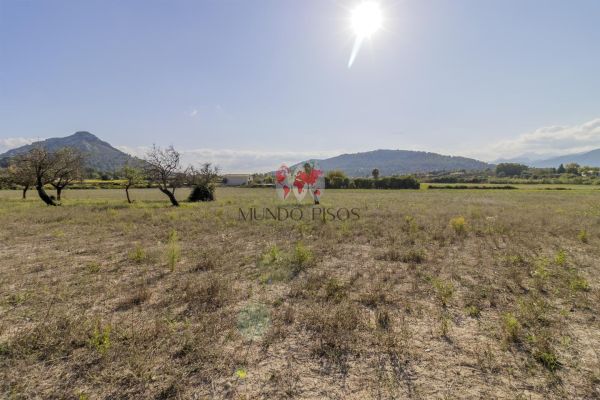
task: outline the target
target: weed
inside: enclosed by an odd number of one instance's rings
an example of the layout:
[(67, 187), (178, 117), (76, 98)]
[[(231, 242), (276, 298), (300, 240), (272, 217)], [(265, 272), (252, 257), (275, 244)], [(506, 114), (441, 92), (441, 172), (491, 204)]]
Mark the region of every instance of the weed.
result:
[(583, 277), (577, 275), (570, 277), (569, 284), (569, 288), (573, 291), (589, 291), (590, 287), (588, 281)]
[(511, 313), (505, 313), (502, 318), (503, 325), (503, 329), (506, 339), (512, 342), (519, 342), (519, 337), (521, 330), (521, 325), (515, 315)]
[(139, 264), (141, 264), (146, 258), (146, 254), (142, 247), (138, 244), (134, 250), (130, 255), (130, 259), (135, 262)]
[(301, 243), (297, 243), (294, 248), (290, 263), (292, 275), (295, 276), (306, 269), (313, 260), (313, 256), (312, 252)]
[(578, 234), (578, 240), (582, 242), (583, 243), (587, 244), (588, 242), (588, 235), (586, 230), (584, 229), (582, 229)]
[(106, 326), (101, 326), (100, 322), (97, 322), (94, 328), (94, 330), (90, 338), (89, 342), (92, 347), (101, 354), (104, 355), (110, 349), (111, 345), (110, 334), (112, 329), (110, 324), (104, 325)]
[(481, 313), (481, 311), (478, 306), (473, 305), (470, 305), (465, 308), (466, 315), (467, 314), (469, 317), (474, 318), (479, 318)]
[(376, 316), (377, 326), (382, 329), (386, 330), (390, 328), (391, 320), (389, 313), (386, 309), (378, 309), (376, 313)]
[(166, 252), (167, 263), (172, 273), (173, 272), (177, 263), (180, 259), (181, 253), (178, 236), (176, 231), (172, 230), (169, 235)]
[(330, 301), (338, 302), (346, 297), (346, 290), (345, 285), (336, 279), (332, 278), (327, 281), (325, 287), (326, 299)]
[(464, 217), (460, 216), (453, 218), (450, 221), (450, 225), (454, 231), (456, 235), (460, 236), (464, 236), (466, 234), (467, 228), (466, 221)]
[(87, 267), (88, 272), (93, 274), (99, 272), (101, 268), (100, 264), (97, 262), (92, 262), (88, 264)]
[(441, 304), (444, 309), (448, 305), (453, 295), (454, 291), (454, 285), (450, 282), (446, 282), (437, 278), (432, 279), (432, 284), (435, 290), (436, 297)]
[(562, 250), (559, 250), (555, 257), (555, 261), (556, 265), (563, 267), (566, 265), (567, 261), (567, 255), (565, 251), (561, 249)]

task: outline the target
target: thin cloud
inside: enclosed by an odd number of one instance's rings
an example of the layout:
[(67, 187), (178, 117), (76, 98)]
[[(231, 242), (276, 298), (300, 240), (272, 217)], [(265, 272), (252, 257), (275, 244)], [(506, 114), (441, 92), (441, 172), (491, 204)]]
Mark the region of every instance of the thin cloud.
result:
[(26, 138), (22, 137), (16, 137), (13, 138), (0, 139), (0, 152), (4, 152), (9, 150), (15, 148), (30, 144), (41, 139)]
[(600, 148), (600, 118), (579, 125), (567, 126), (551, 126), (543, 127), (527, 133), (522, 134), (515, 138), (498, 142), (483, 150), (469, 153), (474, 156), (478, 156), (484, 159), (491, 160), (502, 158), (511, 158), (525, 155), (531, 158), (546, 158), (561, 155), (580, 153)]
[[(201, 163), (210, 162), (220, 167), (223, 172), (228, 173), (242, 173), (265, 172), (276, 170), (283, 162), (289, 165), (309, 159), (319, 159), (332, 157), (343, 153), (343, 150), (305, 152), (279, 151), (242, 150), (224, 149), (193, 149), (191, 150), (180, 150), (182, 157), (182, 163), (185, 165), (190, 164), (197, 165)], [(120, 150), (137, 157), (143, 158), (151, 148), (143, 146), (138, 147), (116, 146)]]

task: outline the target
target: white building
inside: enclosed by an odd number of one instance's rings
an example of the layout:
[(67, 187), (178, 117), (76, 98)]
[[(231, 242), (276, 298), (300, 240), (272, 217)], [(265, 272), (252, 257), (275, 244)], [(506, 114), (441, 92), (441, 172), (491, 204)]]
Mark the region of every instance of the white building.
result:
[(225, 174), (227, 175), (223, 175), (223, 185), (228, 186), (238, 186), (245, 185), (249, 184), (252, 180), (252, 176), (248, 174)]

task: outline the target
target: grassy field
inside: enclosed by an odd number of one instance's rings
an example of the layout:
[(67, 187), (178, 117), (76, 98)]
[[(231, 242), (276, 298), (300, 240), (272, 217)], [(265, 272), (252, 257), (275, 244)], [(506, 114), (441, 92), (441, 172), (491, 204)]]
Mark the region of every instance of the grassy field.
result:
[(359, 209), (360, 219), (341, 221), (240, 221), (238, 208), (284, 206), (270, 189), (219, 189), (216, 202), (168, 207), (167, 198), (155, 189), (131, 190), (135, 205), (126, 204), (123, 190), (68, 190), (63, 193), (63, 207), (45, 207), (33, 192), (22, 202), (19, 191), (0, 191), (0, 397), (57, 399), (166, 398), (302, 398), (307, 399), (478, 398), (527, 399), (600, 398), (600, 192), (589, 186), (578, 190), (422, 190), (418, 191), (328, 190), (323, 198), (323, 207)]

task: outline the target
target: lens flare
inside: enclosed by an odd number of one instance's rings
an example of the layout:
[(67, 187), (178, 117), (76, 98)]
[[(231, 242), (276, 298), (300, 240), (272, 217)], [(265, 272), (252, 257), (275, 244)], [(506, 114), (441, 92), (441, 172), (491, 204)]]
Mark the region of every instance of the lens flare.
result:
[(378, 3), (374, 1), (364, 1), (357, 6), (351, 13), (351, 25), (355, 35), (355, 41), (349, 61), (348, 68), (351, 67), (359, 51), (364, 39), (369, 38), (382, 27), (383, 19), (381, 9)]

